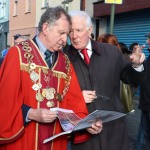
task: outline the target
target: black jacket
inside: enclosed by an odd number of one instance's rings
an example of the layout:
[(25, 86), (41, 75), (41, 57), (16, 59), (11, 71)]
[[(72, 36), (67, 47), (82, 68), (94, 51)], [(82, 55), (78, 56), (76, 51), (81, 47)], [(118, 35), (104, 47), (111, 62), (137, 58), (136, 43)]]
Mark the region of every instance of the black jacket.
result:
[(147, 73), (146, 79), (142, 85), (141, 83), (140, 90), (140, 99), (139, 108), (144, 111), (150, 111), (150, 78), (149, 80), (150, 74), (150, 55), (149, 55), (146, 61)]
[[(124, 109), (120, 99), (120, 80), (126, 83), (129, 83), (137, 86), (139, 84), (144, 80), (147, 71), (139, 72), (135, 71), (131, 65), (122, 54), (117, 47), (113, 46), (109, 44), (96, 42), (91, 40), (92, 48), (92, 52), (93, 52), (91, 57), (89, 66), (87, 66), (76, 49), (74, 47), (70, 46), (68, 50), (64, 50), (70, 59), (73, 65), (78, 78), (79, 83), (82, 90), (95, 90), (97, 94), (109, 97), (110, 99), (106, 101), (99, 98), (95, 99), (92, 103), (87, 104), (88, 112), (92, 112), (97, 109), (110, 110), (118, 111), (123, 113)], [(121, 118), (103, 125), (103, 129), (101, 133), (96, 135), (92, 135), (88, 141), (81, 144), (72, 144), (72, 150), (84, 150), (82, 149), (91, 150), (129, 150), (127, 130), (125, 122), (125, 118)]]
[(95, 109), (100, 109), (113, 110), (121, 112), (123, 112), (123, 108), (122, 104), (120, 100), (120, 81), (121, 79), (124, 83), (128, 83), (132, 85), (136, 86), (140, 84), (144, 81), (146, 73), (146, 71), (140, 72), (135, 71), (131, 65), (122, 54), (117, 47), (104, 43), (100, 43), (93, 41), (91, 41), (92, 45), (92, 50), (93, 52), (90, 61), (90, 65), (88, 66), (86, 65), (78, 52), (74, 47), (70, 46), (68, 50), (65, 51), (73, 65), (77, 75), (81, 89), (84, 90), (95, 90), (98, 94), (109, 97), (111, 101), (107, 102), (104, 102), (99, 99), (95, 99), (95, 104), (88, 104), (88, 106), (89, 112), (93, 112)]

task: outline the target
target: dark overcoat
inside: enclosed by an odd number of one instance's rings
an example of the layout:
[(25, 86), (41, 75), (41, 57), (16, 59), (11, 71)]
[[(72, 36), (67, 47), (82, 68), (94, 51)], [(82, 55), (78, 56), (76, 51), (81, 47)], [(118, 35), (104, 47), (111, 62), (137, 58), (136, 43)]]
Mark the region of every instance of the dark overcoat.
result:
[[(145, 71), (139, 73), (133, 69), (131, 65), (122, 54), (117, 47), (108, 44), (96, 42), (97, 41), (91, 41), (92, 47), (92, 54), (89, 66), (87, 66), (76, 49), (74, 47), (70, 46), (66, 53), (70, 59), (73, 65), (77, 75), (81, 89), (82, 90), (95, 90), (97, 94), (109, 97), (110, 99), (106, 101), (106, 100), (99, 98), (95, 99), (93, 103), (87, 104), (88, 109), (90, 113), (97, 109), (106, 110), (111, 110), (121, 112), (125, 112), (121, 102), (120, 97), (120, 80), (126, 83), (137, 85), (142, 82), (145, 77)], [(125, 117), (120, 119), (103, 124), (103, 129), (101, 133), (96, 135), (92, 135), (90, 139), (86, 142), (81, 144), (72, 144), (72, 150), (129, 150), (128, 137), (125, 120)]]
[(145, 82), (141, 84), (140, 89), (140, 99), (139, 108), (143, 111), (150, 112), (150, 78), (149, 80), (150, 74), (150, 55), (149, 55), (146, 61), (147, 72), (147, 76), (145, 81), (143, 81)]

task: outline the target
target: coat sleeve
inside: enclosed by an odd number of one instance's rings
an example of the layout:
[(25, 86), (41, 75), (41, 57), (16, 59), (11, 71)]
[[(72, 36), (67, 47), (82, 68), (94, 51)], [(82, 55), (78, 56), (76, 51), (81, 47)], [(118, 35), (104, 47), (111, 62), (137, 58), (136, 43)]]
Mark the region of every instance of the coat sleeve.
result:
[[(71, 66), (71, 81), (69, 89), (67, 95), (66, 93), (67, 103), (67, 107), (68, 109), (72, 109), (76, 114), (82, 118), (83, 118), (88, 115), (88, 112), (86, 104), (83, 97), (82, 92), (79, 85), (75, 72), (72, 65)], [(82, 132), (76, 132), (74, 136), (74, 143), (80, 143), (84, 142), (88, 140), (90, 136), (90, 135), (86, 130)]]
[(17, 139), (23, 134), (24, 130), (22, 113), (22, 109), (23, 97), (21, 86), (21, 80), (20, 65), (18, 49), (16, 47), (12, 47), (9, 51), (5, 58), (0, 70), (0, 115), (1, 113), (0, 122), (0, 144), (8, 143), (13, 141)]
[(73, 110), (76, 114), (82, 118), (83, 118), (88, 115), (88, 111), (86, 105), (86, 104), (83, 97), (82, 92), (79, 85), (75, 72), (71, 64), (71, 79), (68, 91), (65, 97), (64, 98), (66, 99), (63, 99), (67, 102), (65, 104), (67, 105), (65, 106), (68, 110), (69, 109)]

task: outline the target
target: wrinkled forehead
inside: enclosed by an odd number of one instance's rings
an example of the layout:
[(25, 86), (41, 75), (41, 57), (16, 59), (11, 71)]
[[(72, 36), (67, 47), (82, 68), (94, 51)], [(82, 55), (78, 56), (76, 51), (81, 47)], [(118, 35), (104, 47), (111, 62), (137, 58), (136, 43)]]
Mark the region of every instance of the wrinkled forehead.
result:
[(82, 16), (73, 16), (71, 22), (72, 20), (71, 28), (77, 28), (75, 29), (79, 28), (83, 28), (87, 27), (86, 18)]
[(71, 21), (72, 23), (76, 22), (80, 22), (81, 24), (86, 22), (86, 17), (84, 16), (73, 16), (71, 17)]

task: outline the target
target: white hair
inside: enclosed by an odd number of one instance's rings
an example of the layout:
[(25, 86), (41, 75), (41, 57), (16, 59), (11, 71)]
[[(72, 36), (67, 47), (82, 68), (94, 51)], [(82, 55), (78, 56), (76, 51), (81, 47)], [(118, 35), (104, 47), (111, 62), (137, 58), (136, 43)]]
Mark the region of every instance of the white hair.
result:
[(90, 17), (85, 11), (73, 10), (75, 11), (70, 11), (69, 14), (71, 17), (71, 18), (77, 16), (82, 17), (86, 19), (86, 24), (88, 28), (92, 26), (92, 22)]

